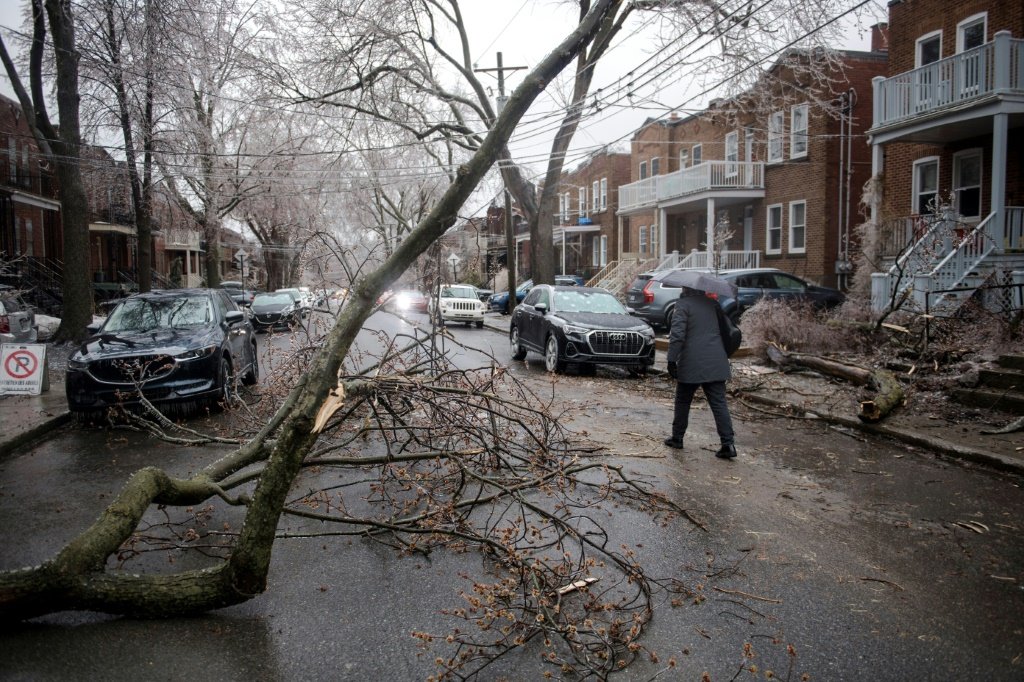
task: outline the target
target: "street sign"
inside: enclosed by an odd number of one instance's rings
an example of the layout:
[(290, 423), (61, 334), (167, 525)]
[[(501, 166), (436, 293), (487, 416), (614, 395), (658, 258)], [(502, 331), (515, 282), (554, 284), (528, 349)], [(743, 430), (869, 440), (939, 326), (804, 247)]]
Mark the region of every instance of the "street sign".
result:
[(41, 393), (45, 371), (45, 345), (39, 344), (30, 345), (2, 344), (0, 348), (0, 394), (28, 394), (37, 395)]
[(457, 254), (453, 253), (449, 255), (447, 260), (449, 264), (454, 270), (457, 266), (461, 261), (460, 257)]

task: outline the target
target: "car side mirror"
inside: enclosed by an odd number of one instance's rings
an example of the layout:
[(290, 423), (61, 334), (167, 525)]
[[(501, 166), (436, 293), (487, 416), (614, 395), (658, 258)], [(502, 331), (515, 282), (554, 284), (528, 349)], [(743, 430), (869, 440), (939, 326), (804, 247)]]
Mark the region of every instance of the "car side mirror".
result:
[(635, 315), (636, 311), (635, 309), (627, 306), (626, 309), (627, 314), (634, 315)]
[(546, 314), (548, 309), (548, 305), (542, 302), (538, 302), (538, 303), (534, 305), (535, 310), (539, 311), (542, 315)]
[(101, 323), (91, 323), (86, 326), (86, 332), (90, 335), (97, 335), (102, 325)]
[(245, 314), (241, 311), (233, 310), (226, 313), (225, 319), (226, 323), (230, 326), (239, 323), (245, 319)]

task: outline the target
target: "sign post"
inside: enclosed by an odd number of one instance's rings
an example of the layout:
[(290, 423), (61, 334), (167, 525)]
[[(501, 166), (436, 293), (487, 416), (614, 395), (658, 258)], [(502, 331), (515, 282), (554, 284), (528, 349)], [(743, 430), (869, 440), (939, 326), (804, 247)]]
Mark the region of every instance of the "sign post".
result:
[(46, 375), (46, 360), (45, 345), (39, 344), (28, 345), (2, 344), (0, 348), (0, 394), (22, 394), (39, 395), (43, 389), (44, 379)]
[(459, 256), (455, 253), (451, 253), (447, 259), (447, 261), (452, 269), (453, 273), (453, 283), (458, 281), (458, 274), (457, 267), (461, 260)]

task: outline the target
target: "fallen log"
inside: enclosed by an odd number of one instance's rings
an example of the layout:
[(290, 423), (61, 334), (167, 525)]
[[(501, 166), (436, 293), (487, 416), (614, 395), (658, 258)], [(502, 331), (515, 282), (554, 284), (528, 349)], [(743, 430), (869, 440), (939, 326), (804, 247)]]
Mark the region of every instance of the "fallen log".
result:
[(858, 416), (862, 421), (872, 423), (880, 421), (894, 409), (903, 403), (905, 398), (902, 387), (893, 373), (883, 369), (873, 370), (809, 354), (786, 351), (771, 343), (767, 349), (769, 359), (781, 367), (793, 366), (811, 369), (827, 375), (844, 379), (872, 391), (874, 395), (866, 396), (859, 401), (860, 409)]

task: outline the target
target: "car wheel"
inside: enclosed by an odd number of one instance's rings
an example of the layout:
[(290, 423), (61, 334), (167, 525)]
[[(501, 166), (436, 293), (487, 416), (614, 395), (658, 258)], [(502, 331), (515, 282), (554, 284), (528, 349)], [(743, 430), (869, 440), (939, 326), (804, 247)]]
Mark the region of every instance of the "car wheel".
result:
[(648, 372), (648, 368), (645, 366), (636, 366), (632, 367), (629, 367), (628, 370), (630, 376), (636, 378), (641, 378), (646, 376)]
[(561, 359), (559, 345), (556, 335), (552, 334), (548, 336), (545, 348), (545, 366), (548, 372), (557, 373), (564, 371), (565, 365), (565, 361)]
[(520, 342), (518, 329), (514, 324), (510, 330), (510, 344), (512, 359), (515, 360), (522, 360), (526, 357), (527, 353), (526, 349), (521, 346)]
[(666, 329), (671, 330), (673, 317), (674, 313), (674, 305), (668, 308), (665, 313), (664, 321), (664, 325)]
[(483, 328), (484, 324), (483, 321), (476, 321), (475, 324), (476, 328), (481, 329), (479, 328)]
[(250, 351), (251, 361), (248, 370), (243, 376), (242, 383), (247, 386), (255, 385), (259, 379), (259, 374), (257, 350), (256, 344), (250, 344)]
[(213, 400), (213, 406), (223, 409), (227, 409), (233, 401), (235, 396), (234, 383), (234, 376), (232, 370), (231, 363), (226, 355), (221, 358), (218, 373), (218, 386), (219, 390), (217, 395)]

